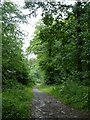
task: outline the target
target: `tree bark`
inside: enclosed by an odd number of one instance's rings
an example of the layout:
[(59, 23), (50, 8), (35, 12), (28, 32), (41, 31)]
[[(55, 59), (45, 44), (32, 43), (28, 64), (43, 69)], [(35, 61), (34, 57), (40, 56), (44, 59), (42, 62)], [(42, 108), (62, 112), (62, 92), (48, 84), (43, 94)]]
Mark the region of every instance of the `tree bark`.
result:
[(87, 64), (88, 72), (88, 80), (90, 80), (90, 10), (88, 10), (88, 66)]
[(77, 1), (77, 52), (78, 50), (77, 59), (77, 63), (78, 65), (77, 66), (79, 75), (79, 79), (82, 83), (82, 62), (81, 59), (82, 61), (81, 57), (82, 49), (82, 44), (83, 42), (81, 36), (81, 25), (80, 27), (81, 19), (80, 21), (81, 10), (80, 5), (81, 7), (81, 2), (79, 1)]

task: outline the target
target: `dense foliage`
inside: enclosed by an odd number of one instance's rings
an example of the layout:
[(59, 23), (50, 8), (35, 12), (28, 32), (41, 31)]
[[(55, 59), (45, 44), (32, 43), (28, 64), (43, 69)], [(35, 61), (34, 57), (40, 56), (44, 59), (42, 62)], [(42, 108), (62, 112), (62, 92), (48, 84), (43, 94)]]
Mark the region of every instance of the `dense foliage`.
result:
[[(42, 13), (42, 20), (37, 23), (35, 33), (34, 39), (31, 41), (28, 50), (29, 53), (33, 53), (37, 55), (37, 63), (36, 63), (41, 72), (43, 71), (43, 79), (45, 84), (40, 87), (41, 90), (49, 93), (55, 96), (61, 100), (65, 103), (75, 108), (84, 109), (85, 111), (89, 111), (88, 88), (90, 84), (90, 46), (89, 48), (90, 44), (89, 36), (90, 38), (89, 30), (90, 4), (88, 1), (84, 2), (77, 1), (75, 5), (66, 5), (62, 4), (59, 2), (51, 2), (47, 1), (43, 3), (37, 2), (30, 4), (30, 5), (26, 3), (26, 8), (27, 6), (30, 10), (31, 9), (33, 5), (33, 9), (31, 13), (37, 12), (38, 7), (41, 7), (43, 12)], [(41, 83), (43, 82), (41, 79)]]
[[(4, 119), (9, 119), (13, 118), (16, 119), (21, 118), (21, 119), (25, 118), (29, 118), (29, 104), (31, 103), (33, 95), (32, 92), (32, 88), (28, 88), (24, 85), (34, 86), (32, 85), (38, 83), (54, 84), (54, 87), (50, 86), (42, 86), (45, 87), (49, 90), (51, 89), (50, 93), (54, 95), (67, 103), (72, 105), (73, 107), (85, 109), (87, 112), (88, 104), (88, 87), (90, 84), (90, 43), (89, 39), (90, 35), (89, 32), (90, 2), (83, 2), (77, 1), (76, 5), (66, 5), (59, 2), (49, 2), (47, 1), (43, 2), (39, 2), (25, 2), (25, 8), (29, 8), (30, 12), (29, 16), (32, 15), (37, 16), (37, 9), (40, 8), (42, 9), (42, 19), (38, 22), (36, 26), (35, 35), (33, 39), (30, 43), (30, 45), (27, 50), (27, 54), (33, 53), (37, 55), (37, 59), (31, 59), (29, 60), (24, 56), (22, 48), (23, 44), (24, 34), (19, 27), (19, 23), (26, 22), (26, 18), (16, 5), (11, 2), (3, 2), (2, 6), (0, 3), (0, 9), (2, 9), (2, 78), (3, 88), (2, 95), (3, 99), (2, 106), (3, 107), (2, 111)], [(0, 25), (1, 28), (1, 22)]]
[(28, 82), (28, 70), (27, 68), (28, 64), (27, 66), (28, 63), (26, 58), (24, 57), (22, 48), (24, 35), (20, 30), (19, 26), (18, 28), (18, 23), (26, 21), (24, 20), (24, 16), (21, 11), (17, 9), (17, 6), (10, 2), (4, 2), (2, 6), (2, 22), (3, 20), (2, 27), (2, 66), (3, 66), (2, 70), (2, 74), (3, 86), (7, 80), (12, 79), (16, 79), (20, 82), (24, 84), (27, 84)]
[(89, 43), (90, 45), (89, 38), (89, 14), (90, 10), (89, 8), (90, 4), (87, 2), (77, 2), (73, 7), (69, 6), (65, 6), (59, 10), (61, 13), (61, 17), (63, 13), (64, 15), (64, 16), (57, 19), (57, 18), (54, 13), (49, 12), (49, 11), (45, 13), (43, 17), (41, 22), (38, 23), (36, 27), (35, 36), (33, 40), (30, 44), (31, 45), (28, 49), (36, 54), (37, 54), (37, 60), (41, 69), (44, 71), (45, 75), (45, 81), (47, 84), (60, 83), (69, 79), (77, 81), (79, 81), (85, 85), (87, 85), (89, 84), (90, 76), (90, 70), (88, 66), (89, 66), (90, 62), (89, 58), (90, 54)]
[[(22, 22), (26, 22), (25, 18), (23, 14), (18, 8), (18, 6), (11, 2), (3, 2), (3, 3), (0, 7), (2, 10), (2, 86), (3, 84), (2, 91), (2, 119), (25, 119), (25, 118), (29, 119), (30, 115), (30, 105), (32, 101), (33, 95), (32, 88), (29, 88), (26, 86), (24, 85), (28, 85), (30, 82), (30, 86), (29, 87), (32, 85), (32, 82), (30, 78), (29, 71), (30, 67), (29, 66), (28, 60), (24, 56), (22, 47), (23, 45), (24, 33), (22, 33), (19, 27), (19, 23)], [(1, 94), (0, 92), (0, 96), (1, 98)]]
[[(30, 68), (30, 72), (29, 73), (31, 79), (34, 84), (41, 83), (41, 81), (44, 82), (43, 79), (44, 75), (43, 70), (41, 73), (41, 69), (40, 69), (36, 59), (32, 59), (34, 58), (30, 59), (29, 64)], [(31, 82), (30, 83), (31, 85)]]
[(2, 97), (2, 119), (6, 120), (9, 119), (18, 119), (22, 120), (23, 119), (29, 119), (30, 115), (31, 111), (30, 113), (31, 102), (32, 104), (33, 93), (32, 88), (28, 87), (25, 86), (21, 84), (14, 80), (13, 82), (9, 80), (4, 89), (3, 88)]
[(39, 89), (43, 91), (44, 92), (46, 92), (52, 95), (53, 95), (61, 101), (65, 102), (64, 103), (72, 108), (76, 109), (80, 109), (78, 110), (83, 109), (85, 111), (90, 112), (90, 109), (87, 108), (89, 108), (88, 97), (88, 87), (86, 86), (84, 86), (79, 83), (74, 81), (69, 80), (65, 82), (62, 83), (64, 84), (56, 85), (47, 85), (45, 84), (41, 85)]

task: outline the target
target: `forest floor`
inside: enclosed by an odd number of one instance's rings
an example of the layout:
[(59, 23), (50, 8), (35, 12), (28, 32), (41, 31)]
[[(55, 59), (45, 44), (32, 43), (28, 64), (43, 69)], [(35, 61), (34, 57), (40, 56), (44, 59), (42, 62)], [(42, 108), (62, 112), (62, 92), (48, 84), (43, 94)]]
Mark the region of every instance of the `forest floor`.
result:
[(43, 91), (38, 90), (38, 86), (36, 86), (33, 88), (34, 98), (32, 104), (31, 113), (31, 117), (29, 118), (34, 118), (38, 119), (39, 118), (59, 118), (57, 119), (64, 118), (86, 118), (90, 117), (87, 115), (89, 114), (83, 111), (77, 110), (76, 110), (72, 108), (71, 108), (63, 103), (64, 102), (59, 101), (59, 100), (52, 96), (47, 93), (41, 92)]

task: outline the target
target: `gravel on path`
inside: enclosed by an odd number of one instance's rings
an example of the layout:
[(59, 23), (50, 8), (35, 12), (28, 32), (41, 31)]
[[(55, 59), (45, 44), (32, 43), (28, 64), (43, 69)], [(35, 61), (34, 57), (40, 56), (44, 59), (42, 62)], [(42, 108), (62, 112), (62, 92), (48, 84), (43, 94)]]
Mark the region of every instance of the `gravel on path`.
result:
[(31, 117), (29, 118), (36, 118), (35, 120), (37, 119), (38, 120), (38, 118), (44, 118), (42, 119), (47, 118), (58, 118), (56, 119), (61, 118), (88, 118), (88, 116), (89, 118), (88, 113), (78, 110), (73, 110), (75, 109), (71, 108), (55, 98), (55, 97), (52, 96), (39, 90), (38, 91), (38, 87), (34, 87), (33, 89), (34, 97), (32, 104), (31, 113)]

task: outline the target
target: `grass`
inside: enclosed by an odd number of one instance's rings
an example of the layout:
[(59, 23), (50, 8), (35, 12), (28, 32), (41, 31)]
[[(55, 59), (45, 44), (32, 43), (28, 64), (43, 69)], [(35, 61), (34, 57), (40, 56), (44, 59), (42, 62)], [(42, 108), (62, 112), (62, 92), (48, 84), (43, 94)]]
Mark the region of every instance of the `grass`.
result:
[(4, 120), (7, 119), (29, 119), (30, 115), (30, 108), (33, 96), (33, 93), (32, 88), (27, 87), (22, 85), (23, 84), (17, 83), (15, 83), (13, 88), (12, 86), (10, 89), (10, 86), (7, 90), (7, 87), (3, 89), (2, 96), (2, 117)]
[(69, 81), (65, 82), (63, 84), (57, 85), (41, 85), (39, 89), (43, 91), (44, 92), (46, 92), (54, 96), (66, 104), (72, 107), (73, 108), (77, 109), (81, 109), (87, 112), (89, 111), (88, 108), (88, 87), (81, 85), (80, 84), (73, 81)]

